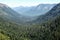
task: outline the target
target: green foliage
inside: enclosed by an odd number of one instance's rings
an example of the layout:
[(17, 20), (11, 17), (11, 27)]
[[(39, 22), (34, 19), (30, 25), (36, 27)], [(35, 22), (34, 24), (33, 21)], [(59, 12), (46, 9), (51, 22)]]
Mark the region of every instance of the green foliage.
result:
[(0, 30), (0, 40), (10, 40), (10, 37), (6, 35)]
[[(41, 24), (36, 24), (22, 25), (21, 24), (19, 25), (12, 22), (5, 21), (1, 19), (0, 20), (0, 35), (2, 36), (3, 35), (2, 39), (3, 37), (3, 39), (6, 38), (9, 40), (12, 39), (10, 40), (59, 40), (60, 38), (60, 17), (57, 17), (57, 18), (51, 21), (48, 21)], [(9, 37), (10, 39), (8, 39)]]

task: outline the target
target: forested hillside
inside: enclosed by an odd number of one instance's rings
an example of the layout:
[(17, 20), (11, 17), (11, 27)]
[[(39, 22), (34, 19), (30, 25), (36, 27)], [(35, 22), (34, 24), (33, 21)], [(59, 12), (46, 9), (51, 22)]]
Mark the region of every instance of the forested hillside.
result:
[[(2, 16), (0, 16), (0, 40), (60, 40), (60, 15), (55, 17), (53, 19), (45, 21), (43, 23), (40, 23), (38, 24), (39, 23), (25, 24), (24, 26), (23, 24), (18, 24), (16, 22), (13, 21), (10, 21), (8, 20), (6, 21), (4, 18), (2, 18)], [(53, 14), (53, 12), (57, 14), (57, 13), (60, 13), (60, 9), (57, 9), (60, 8), (60, 4), (58, 4), (53, 9), (56, 7), (56, 10), (49, 11), (48, 14), (50, 14), (50, 12)], [(57, 7), (59, 7), (57, 8)], [(56, 12), (56, 11), (58, 11)], [(1, 13), (0, 13), (1, 14)], [(40, 22), (40, 21), (39, 22)]]
[[(54, 20), (45, 22), (46, 23), (40, 24), (36, 24), (32, 25), (34, 24), (30, 25), (18, 25), (14, 23), (5, 21), (2, 19), (0, 19), (0, 39), (2, 37), (2, 39), (1, 40), (8, 40), (6, 39), (11, 40), (59, 40), (60, 38), (60, 16), (58, 17)], [(3, 35), (4, 36), (2, 36), (2, 35)], [(4, 38), (5, 39), (3, 39), (3, 38)]]

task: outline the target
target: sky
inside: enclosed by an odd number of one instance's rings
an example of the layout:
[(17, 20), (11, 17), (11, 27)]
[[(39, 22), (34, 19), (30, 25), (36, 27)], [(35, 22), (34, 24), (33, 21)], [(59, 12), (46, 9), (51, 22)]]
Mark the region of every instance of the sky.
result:
[(39, 4), (43, 4), (41, 3), (45, 4), (50, 3), (48, 4), (59, 3), (60, 1), (60, 0), (0, 0), (0, 3), (3, 3), (11, 7), (15, 7), (22, 6), (34, 6)]

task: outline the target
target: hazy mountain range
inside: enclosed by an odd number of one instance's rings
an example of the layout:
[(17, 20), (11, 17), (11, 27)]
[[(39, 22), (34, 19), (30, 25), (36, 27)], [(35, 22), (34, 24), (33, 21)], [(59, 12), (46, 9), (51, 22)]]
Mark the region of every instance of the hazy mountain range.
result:
[[(20, 7), (20, 9), (21, 13), (15, 10), (15, 11), (9, 7), (7, 5), (3, 4), (0, 3), (0, 8), (1, 12), (0, 10), (0, 15), (4, 20), (8, 20), (18, 23), (25, 23), (23, 24), (28, 23), (35, 23), (37, 21), (41, 23), (42, 22), (43, 22), (48, 19), (52, 18), (54, 17), (52, 16), (51, 17), (50, 12), (48, 15), (47, 12), (53, 8), (56, 4), (39, 4), (38, 6), (28, 7)], [(15, 8), (19, 10), (19, 7)], [(23, 10), (24, 12), (25, 13), (22, 12)], [(55, 14), (51, 14), (53, 15)], [(27, 14), (27, 12), (28, 12), (28, 13)], [(26, 15), (25, 16), (25, 14), (26, 14)], [(44, 16), (43, 17), (43, 15), (44, 15)], [(47, 16), (47, 17), (46, 18), (46, 16)], [(48, 18), (48, 17), (49, 17), (50, 18)]]
[(23, 15), (28, 16), (36, 16), (44, 14), (53, 8), (56, 4), (40, 4), (36, 6), (27, 7), (23, 7), (23, 6), (13, 8), (14, 10)]
[(3, 4), (0, 3), (0, 15), (4, 20), (8, 20), (13, 21), (18, 23), (22, 23), (28, 21), (36, 19), (34, 18), (36, 17), (31, 17), (27, 16), (29, 17), (25, 16), (24, 16), (15, 11), (9, 7), (7, 5)]

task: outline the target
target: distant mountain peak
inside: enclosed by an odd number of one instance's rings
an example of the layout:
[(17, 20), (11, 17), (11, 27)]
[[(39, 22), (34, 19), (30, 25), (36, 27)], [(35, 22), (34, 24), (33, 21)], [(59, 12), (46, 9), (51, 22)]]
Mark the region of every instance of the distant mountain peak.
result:
[(0, 3), (0, 7), (8, 7), (6, 4)]

